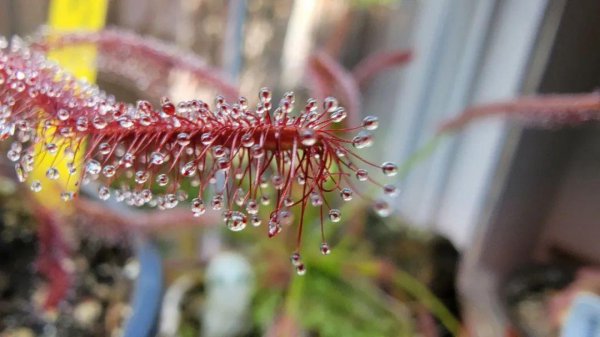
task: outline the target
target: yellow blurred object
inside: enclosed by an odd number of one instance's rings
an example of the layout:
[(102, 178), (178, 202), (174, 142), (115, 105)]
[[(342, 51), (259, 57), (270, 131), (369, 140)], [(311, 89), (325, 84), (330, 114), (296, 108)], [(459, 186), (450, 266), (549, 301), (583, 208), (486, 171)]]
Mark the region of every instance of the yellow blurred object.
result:
[[(36, 164), (29, 177), (29, 182), (40, 181), (43, 189), (35, 194), (39, 202), (47, 207), (68, 212), (70, 208), (68, 203), (63, 202), (60, 198), (70, 198), (71, 193), (77, 192), (79, 187), (75, 185), (79, 182), (81, 175), (81, 163), (85, 150), (85, 144), (73, 144), (74, 157), (65, 156), (65, 143), (60, 141), (59, 137), (54, 135), (56, 130), (49, 130), (44, 133), (45, 142), (39, 142), (35, 149), (36, 157)], [(108, 0), (52, 0), (50, 6), (48, 24), (50, 29), (55, 32), (75, 31), (79, 30), (86, 31), (97, 31), (104, 27), (108, 4)], [(86, 80), (92, 84), (96, 79), (96, 57), (97, 51), (95, 45), (64, 48), (49, 52), (48, 58), (57, 62), (66, 70), (78, 77)], [(56, 169), (59, 178), (51, 181), (47, 176), (47, 171), (52, 168)], [(58, 149), (54, 154), (49, 153), (45, 146), (50, 143), (54, 143)], [(67, 164), (72, 161), (80, 170), (70, 173)]]

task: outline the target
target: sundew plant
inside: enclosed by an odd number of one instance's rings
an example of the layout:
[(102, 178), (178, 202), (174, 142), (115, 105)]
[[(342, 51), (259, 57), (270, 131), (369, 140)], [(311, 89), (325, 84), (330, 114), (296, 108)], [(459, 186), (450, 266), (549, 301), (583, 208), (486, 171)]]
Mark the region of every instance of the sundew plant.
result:
[[(195, 216), (202, 216), (208, 208), (221, 212), (225, 227), (238, 232), (249, 226), (264, 226), (269, 237), (293, 228), (297, 231), (297, 246), (291, 259), (298, 274), (304, 274), (305, 268), (300, 253), (305, 211), (309, 207), (316, 207), (320, 214), (321, 230), (325, 221), (338, 222), (344, 219), (333, 198), (349, 201), (358, 196), (372, 201), (377, 214), (385, 216), (391, 212), (388, 203), (361, 192), (364, 184), (379, 187), (383, 193), (392, 196), (397, 193), (395, 186), (376, 180), (368, 171), (374, 169), (389, 177), (397, 174), (397, 165), (388, 161), (378, 165), (365, 159), (358, 152), (373, 145), (372, 131), (378, 128), (378, 118), (366, 116), (359, 125), (347, 126), (344, 122), (349, 113), (331, 96), (320, 102), (312, 98), (300, 105), (292, 92), (286, 92), (276, 105), (268, 88), (260, 90), (257, 101), (237, 96), (236, 89), (220, 79), (219, 74), (191, 55), (176, 52), (172, 46), (117, 31), (68, 34), (51, 39), (44, 35), (24, 41), (19, 39), (0, 42), (0, 140), (11, 142), (7, 155), (13, 163), (19, 181), (25, 182), (47, 154), (62, 153), (69, 172), (61, 173), (54, 162), (43, 170), (50, 181), (59, 179), (61, 174), (68, 174), (67, 180), (74, 180), (75, 190), (61, 190), (60, 197), (67, 202), (76, 197), (81, 186), (94, 182), (100, 200), (114, 199), (132, 206), (171, 209), (186, 201)], [(120, 102), (94, 85), (78, 80), (44, 57), (47, 51), (64, 46), (94, 42), (109, 56), (105, 66), (109, 71), (134, 81), (140, 87), (158, 91), (168, 69), (180, 66), (224, 92), (210, 104), (202, 100), (174, 102), (164, 97), (156, 107), (144, 99), (132, 104)], [(40, 180), (32, 180), (29, 186), (34, 193), (45, 188)], [(323, 234), (320, 250), (326, 256), (331, 251)], [(292, 211), (295, 207), (299, 216), (295, 218)]]

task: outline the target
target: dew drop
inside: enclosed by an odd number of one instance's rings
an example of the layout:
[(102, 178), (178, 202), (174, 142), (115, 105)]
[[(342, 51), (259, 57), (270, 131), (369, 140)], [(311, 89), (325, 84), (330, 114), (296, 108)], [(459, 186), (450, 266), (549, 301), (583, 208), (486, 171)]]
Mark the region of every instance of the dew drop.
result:
[(252, 134), (250, 133), (245, 133), (241, 138), (241, 142), (243, 147), (249, 148), (253, 146), (255, 142)]
[(116, 172), (116, 170), (115, 166), (111, 165), (105, 165), (102, 171), (104, 175), (105, 176), (109, 178), (114, 176)]
[(264, 195), (262, 196), (261, 197), (260, 201), (262, 205), (266, 205), (265, 206), (270, 204), (270, 198), (268, 196)]
[(282, 228), (280, 224), (277, 219), (277, 217), (275, 214), (270, 220), (268, 224), (268, 234), (269, 238), (273, 237), (279, 233), (281, 232)]
[(252, 215), (251, 218), (251, 222), (252, 226), (257, 227), (259, 227), (261, 225), (262, 221), (258, 215)]
[(92, 123), (94, 127), (95, 128), (99, 130), (106, 128), (107, 124), (106, 119), (103, 117), (98, 115), (93, 118)]
[(212, 153), (215, 158), (221, 158), (225, 156), (226, 152), (225, 148), (224, 147), (220, 145), (217, 145), (212, 148)]
[(301, 264), (302, 264), (302, 259), (300, 253), (296, 252), (294, 252), (290, 257), (290, 261), (292, 265), (293, 266), (297, 266)]
[(386, 184), (383, 188), (385, 194), (392, 197), (397, 196), (398, 192), (396, 186), (390, 184)]
[(36, 192), (40, 192), (42, 189), (42, 185), (40, 181), (38, 180), (33, 180), (30, 186), (31, 191)]
[(106, 155), (110, 153), (111, 148), (109, 144), (109, 143), (104, 142), (100, 144), (99, 144), (98, 148), (98, 152), (103, 155)]
[(163, 153), (157, 152), (153, 152), (150, 157), (150, 160), (151, 164), (156, 165), (160, 165), (164, 163), (165, 161), (165, 157), (166, 157)]
[(304, 128), (299, 130), (299, 135), (301, 143), (305, 146), (313, 146), (317, 141), (315, 130), (308, 128)]
[(16, 163), (18, 164), (15, 164), (15, 171), (17, 175), (19, 182), (25, 182), (27, 175), (26, 171), (25, 171), (20, 163)]
[(100, 186), (98, 189), (98, 195), (99, 199), (104, 200), (108, 200), (110, 197), (110, 191), (108, 187), (104, 186)]
[(322, 205), (323, 203), (323, 201), (319, 193), (315, 192), (311, 192), (310, 197), (312, 207), (313, 206), (317, 207)]
[(165, 174), (159, 174), (156, 179), (157, 184), (160, 186), (165, 186), (168, 184), (169, 180), (168, 176)]
[(259, 96), (260, 101), (264, 104), (265, 103), (270, 103), (272, 98), (272, 96), (271, 92), (268, 88), (264, 87), (260, 89)]
[(341, 122), (347, 117), (347, 113), (345, 109), (340, 107), (336, 109), (330, 114), (330, 116), (331, 120), (335, 123), (339, 123)]
[(86, 172), (94, 175), (100, 173), (101, 169), (101, 164), (97, 161), (93, 159), (89, 160), (88, 160), (85, 166)]
[(237, 211), (233, 211), (230, 215), (226, 220), (226, 225), (228, 229), (235, 232), (243, 230), (246, 227), (247, 223), (247, 218), (245, 214), (241, 212)]
[(171, 209), (177, 206), (178, 202), (179, 202), (176, 195), (174, 194), (166, 194), (164, 198), (164, 207), (168, 209)]
[(15, 162), (19, 160), (20, 158), (20, 152), (16, 150), (12, 149), (7, 152), (7, 157), (10, 161)]
[(332, 97), (328, 97), (324, 99), (323, 103), (323, 107), (326, 112), (330, 113), (337, 109), (339, 105), (339, 104), (336, 98)]
[(149, 173), (145, 171), (137, 171), (135, 174), (135, 182), (138, 184), (143, 184), (147, 181), (149, 177)]
[(264, 156), (265, 153), (264, 149), (258, 144), (256, 144), (252, 146), (251, 150), (251, 154), (253, 158), (260, 158)]
[(302, 262), (300, 265), (296, 266), (296, 271), (297, 275), (302, 276), (306, 274), (306, 267)]
[(47, 143), (45, 146), (46, 149), (49, 153), (53, 154), (57, 152), (58, 148), (58, 146), (54, 143)]
[(340, 221), (341, 219), (341, 214), (340, 210), (336, 209), (333, 209), (329, 210), (329, 217), (332, 222), (336, 223)]
[(77, 120), (76, 125), (76, 129), (81, 132), (83, 132), (87, 131), (88, 127), (88, 121), (87, 117), (84, 116), (80, 116)]
[(398, 169), (396, 164), (389, 162), (384, 162), (381, 167), (383, 172), (386, 176), (394, 176), (398, 173)]
[(69, 201), (70, 201), (74, 198), (74, 194), (73, 192), (65, 191), (66, 192), (61, 192), (60, 195), (61, 199), (66, 202)]
[(221, 210), (223, 206), (223, 196), (219, 194), (218, 194), (214, 196), (213, 197), (211, 201), (211, 206), (213, 210)]
[(280, 190), (283, 188), (284, 182), (284, 178), (279, 175), (273, 175), (271, 179), (273, 186), (275, 189)]
[(341, 198), (345, 201), (348, 201), (352, 200), (353, 195), (353, 191), (349, 188), (343, 188), (340, 193)]
[(206, 212), (206, 209), (203, 201), (199, 198), (193, 198), (191, 202), (191, 207), (193, 214), (193, 216), (198, 217), (202, 215)]
[(328, 244), (324, 242), (324, 243), (321, 244), (320, 249), (321, 253), (324, 255), (329, 255), (331, 252), (331, 250)]
[(258, 203), (255, 200), (249, 199), (246, 205), (246, 210), (248, 213), (249, 214), (254, 215), (258, 213), (258, 209), (259, 209)]
[(68, 110), (64, 109), (59, 109), (57, 113), (57, 118), (62, 121), (66, 121), (70, 117), (70, 113)]
[(360, 181), (364, 181), (368, 180), (368, 171), (367, 171), (363, 169), (358, 169), (356, 172), (356, 178)]
[(201, 143), (206, 146), (211, 144), (214, 138), (210, 132), (206, 132), (208, 133), (203, 133), (201, 136)]
[(196, 171), (196, 164), (192, 161), (190, 161), (183, 166), (180, 171), (183, 176), (186, 177), (191, 177), (195, 175)]
[(362, 125), (364, 129), (372, 131), (377, 129), (379, 125), (378, 118), (374, 116), (368, 116), (364, 118), (362, 122)]
[(373, 206), (373, 207), (376, 213), (381, 217), (386, 217), (390, 215), (391, 213), (391, 209), (389, 205), (386, 201), (381, 200), (377, 200)]
[(46, 175), (48, 179), (55, 180), (57, 180), (59, 177), (59, 172), (56, 168), (52, 167), (46, 171)]
[(353, 138), (352, 143), (355, 148), (360, 149), (368, 147), (372, 145), (373, 143), (373, 138), (371, 134), (365, 131), (362, 131), (358, 133), (358, 135)]
[(190, 141), (190, 136), (188, 133), (182, 132), (177, 135), (177, 143), (181, 146), (183, 147), (189, 145)]

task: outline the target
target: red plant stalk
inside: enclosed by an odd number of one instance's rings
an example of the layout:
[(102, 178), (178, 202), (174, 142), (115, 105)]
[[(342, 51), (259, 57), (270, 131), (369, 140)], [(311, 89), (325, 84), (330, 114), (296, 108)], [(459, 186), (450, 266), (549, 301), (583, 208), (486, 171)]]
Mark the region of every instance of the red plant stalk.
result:
[(219, 71), (207, 65), (205, 61), (194, 54), (180, 50), (174, 46), (152, 38), (143, 38), (130, 32), (113, 29), (96, 32), (77, 32), (63, 33), (59, 35), (42, 35), (38, 37), (31, 47), (42, 52), (73, 46), (93, 44), (97, 46), (99, 57), (98, 65), (100, 71), (116, 75), (121, 79), (124, 77), (134, 82), (139, 88), (153, 92), (165, 93), (168, 82), (164, 80), (172, 69), (179, 69), (190, 73), (194, 79), (212, 85), (220, 94), (229, 99), (235, 99), (239, 95), (237, 87), (225, 80), (225, 76)]
[(387, 69), (396, 66), (401, 66), (411, 61), (413, 57), (412, 51), (395, 51), (393, 52), (381, 52), (370, 55), (357, 64), (352, 71), (353, 77), (358, 85), (363, 85), (374, 76)]
[(566, 94), (544, 95), (525, 97), (509, 101), (480, 105), (469, 108), (457, 116), (447, 121), (440, 126), (439, 132), (452, 132), (460, 129), (477, 119), (489, 116), (503, 116), (515, 118), (522, 120), (532, 125), (547, 126), (574, 125), (590, 121), (595, 121), (600, 120), (600, 94), (596, 92), (592, 93), (578, 94)]
[[(293, 93), (287, 92), (277, 106), (273, 107), (271, 93), (267, 88), (261, 90), (256, 108), (250, 108), (247, 100), (242, 97), (233, 102), (217, 97), (213, 108), (201, 100), (190, 100), (175, 104), (165, 97), (158, 108), (144, 100), (132, 105), (118, 102), (91, 84), (79, 81), (46, 60), (42, 54), (16, 42), (0, 49), (0, 140), (14, 138), (8, 156), (14, 163), (19, 180), (24, 181), (45, 153), (64, 152), (67, 158), (76, 157), (83, 141), (87, 141), (82, 168), (75, 162), (67, 162), (72, 174), (78, 170), (84, 171), (78, 185), (96, 182), (99, 198), (105, 200), (112, 197), (133, 206), (147, 206), (170, 210), (189, 198), (194, 216), (204, 215), (207, 207), (222, 211), (224, 221), (229, 230), (240, 231), (250, 224), (260, 226), (263, 220), (259, 214), (259, 208), (265, 209), (268, 236), (272, 237), (293, 222), (291, 208), (298, 207), (300, 215), (297, 236), (297, 245), (292, 261), (301, 275), (305, 270), (299, 254), (305, 210), (310, 205), (328, 213), (330, 221), (336, 222), (341, 219), (341, 213), (328, 198), (330, 192), (336, 192), (345, 202), (360, 194), (359, 184), (366, 182), (380, 186), (387, 195), (395, 195), (395, 186), (379, 184), (362, 166), (378, 168), (387, 176), (394, 176), (398, 170), (394, 163), (373, 164), (356, 153), (356, 149), (368, 148), (374, 141), (370, 131), (377, 129), (378, 119), (371, 116), (365, 118), (360, 125), (336, 130), (334, 125), (343, 121), (347, 115), (334, 98), (325, 98), (322, 110), (314, 99), (309, 99), (299, 113), (293, 114), (295, 99)], [(380, 200), (374, 204), (379, 214), (386, 215), (390, 212), (388, 204)], [(53, 167), (49, 167), (46, 175), (51, 179), (58, 179), (59, 172)], [(34, 144), (44, 142), (45, 152), (34, 154)], [(63, 199), (68, 200), (75, 196), (76, 192), (62, 192)], [(321, 251), (327, 255), (330, 249), (323, 237)], [(33, 181), (31, 190), (40, 191), (39, 182)], [(195, 191), (190, 197), (186, 191)]]
[(43, 305), (45, 309), (55, 308), (62, 300), (66, 295), (71, 286), (73, 281), (71, 273), (67, 265), (67, 260), (70, 255), (70, 250), (69, 246), (65, 240), (58, 222), (54, 215), (43, 208), (39, 207), (34, 213), (38, 220), (38, 232), (39, 249), (35, 264), (40, 273), (46, 277), (48, 282), (48, 291)]

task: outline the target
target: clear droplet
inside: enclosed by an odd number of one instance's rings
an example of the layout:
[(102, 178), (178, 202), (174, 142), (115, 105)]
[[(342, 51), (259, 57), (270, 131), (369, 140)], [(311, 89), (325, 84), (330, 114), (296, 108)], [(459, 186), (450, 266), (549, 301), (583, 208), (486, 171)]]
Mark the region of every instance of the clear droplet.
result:
[(264, 103), (268, 103), (271, 102), (272, 96), (271, 92), (268, 88), (264, 87), (260, 89), (259, 96), (260, 101), (264, 104)]
[(226, 225), (228, 229), (235, 232), (243, 230), (246, 227), (247, 223), (247, 218), (245, 214), (241, 212), (237, 211), (233, 211), (230, 215), (226, 221)]
[(251, 147), (251, 152), (250, 152), (253, 158), (260, 158), (264, 156), (265, 152), (263, 148), (258, 144), (256, 144)]
[(101, 169), (102, 168), (100, 163), (97, 161), (93, 159), (89, 160), (88, 160), (85, 166), (86, 170), (87, 173), (95, 175), (96, 174), (100, 173)]
[(104, 200), (108, 200), (110, 197), (110, 190), (108, 187), (104, 186), (100, 186), (98, 190), (98, 195), (99, 199)]
[(323, 201), (319, 193), (315, 192), (311, 192), (310, 197), (311, 205), (317, 207), (322, 205), (323, 203)]
[(48, 179), (55, 180), (57, 180), (59, 177), (59, 172), (56, 168), (52, 167), (46, 171), (46, 175)]
[(324, 243), (321, 244), (320, 249), (321, 253), (324, 255), (329, 255), (331, 252), (331, 250), (328, 244), (324, 242)]
[(10, 161), (15, 162), (19, 160), (20, 158), (20, 152), (13, 149), (12, 149), (7, 152), (7, 157)]
[(390, 215), (391, 213), (391, 209), (389, 205), (386, 201), (381, 200), (377, 200), (373, 206), (374, 209), (377, 214), (382, 217), (386, 217)]
[(332, 97), (328, 97), (324, 99), (323, 103), (323, 107), (326, 112), (330, 113), (337, 109), (339, 105), (339, 104), (336, 98)]
[(195, 175), (196, 171), (196, 164), (193, 162), (195, 161), (190, 161), (183, 166), (180, 171), (183, 176), (186, 177), (190, 177)]
[(297, 266), (296, 267), (296, 271), (297, 275), (302, 276), (306, 274), (306, 267), (303, 263)]
[(241, 142), (244, 147), (249, 148), (253, 146), (255, 142), (252, 134), (250, 133), (246, 133), (248, 134), (244, 134), (241, 138)]
[(153, 152), (150, 157), (150, 160), (151, 164), (156, 165), (160, 165), (164, 163), (165, 161), (165, 157), (166, 157), (163, 153), (157, 152)]
[(396, 186), (390, 184), (386, 184), (383, 188), (385, 194), (392, 197), (397, 196), (398, 192)]
[(329, 217), (332, 222), (336, 223), (340, 221), (341, 219), (341, 211), (337, 209), (332, 209), (330, 210), (329, 211)]
[(249, 199), (246, 205), (246, 210), (248, 213), (249, 214), (254, 215), (258, 213), (258, 209), (259, 209), (258, 203), (255, 200)]
[(65, 191), (66, 192), (61, 192), (60, 195), (61, 199), (66, 202), (69, 201), (70, 201), (74, 198), (74, 194), (73, 192)]
[(348, 201), (352, 200), (353, 195), (353, 191), (349, 188), (343, 188), (340, 193), (341, 198), (345, 201)]
[(290, 261), (293, 266), (297, 266), (301, 264), (302, 263), (302, 259), (300, 253), (296, 252), (294, 252), (290, 257)]
[(103, 155), (105, 155), (109, 154), (111, 150), (111, 145), (110, 147), (109, 143), (104, 142), (100, 144), (99, 144), (98, 148), (98, 152)]
[(156, 179), (157, 184), (160, 186), (165, 186), (168, 184), (169, 180), (168, 176), (165, 174), (159, 174)]
[(378, 119), (377, 117), (373, 116), (368, 116), (364, 118), (362, 122), (362, 125), (364, 129), (372, 131), (377, 129), (379, 124)]
[(147, 181), (149, 177), (149, 173), (145, 171), (137, 171), (135, 174), (135, 182), (138, 184), (143, 184)]
[(251, 218), (251, 222), (252, 226), (257, 227), (259, 227), (260, 226), (262, 222), (261, 218), (257, 215), (252, 215)]
[(15, 171), (17, 175), (19, 182), (24, 182), (27, 178), (27, 174), (23, 167), (20, 163), (16, 163), (18, 164), (15, 164)]
[(166, 194), (164, 198), (164, 207), (168, 209), (171, 209), (177, 206), (178, 202), (179, 202), (176, 195), (174, 194)]
[(42, 185), (40, 181), (38, 180), (33, 180), (30, 187), (31, 191), (36, 192), (40, 192), (42, 189)]
[(202, 215), (206, 212), (206, 209), (203, 201), (199, 198), (193, 198), (191, 202), (191, 207), (193, 214), (193, 216), (198, 217)]
[(386, 176), (394, 176), (398, 173), (398, 169), (396, 164), (389, 162), (384, 162), (381, 167), (383, 172)]
[(341, 107), (340, 107), (336, 109), (335, 109), (330, 115), (331, 120), (335, 123), (339, 123), (343, 121), (347, 116), (347, 113), (345, 109)]
[(188, 133), (182, 132), (177, 135), (177, 143), (181, 146), (187, 146), (190, 142), (190, 136)]
[(307, 128), (304, 128), (299, 130), (299, 136), (301, 143), (305, 146), (312, 146), (317, 143), (317, 139), (315, 130)]
[(270, 220), (268, 224), (268, 234), (269, 238), (273, 237), (279, 233), (281, 232), (282, 228), (280, 224), (277, 219), (277, 217), (275, 214)]
[(270, 204), (270, 198), (268, 196), (264, 195), (262, 196), (261, 197), (260, 201), (262, 205), (266, 205), (265, 206)]
[(211, 201), (211, 206), (213, 210), (221, 210), (223, 206), (223, 196), (219, 194), (218, 194), (214, 196), (213, 197)]
[(57, 113), (57, 118), (62, 121), (66, 121), (70, 116), (70, 112), (68, 110), (64, 109), (59, 109)]
[(358, 169), (356, 172), (356, 176), (357, 180), (362, 181), (367, 181), (368, 179), (368, 171), (367, 171), (363, 169)]
[(111, 165), (105, 165), (102, 171), (104, 175), (105, 176), (109, 178), (114, 176), (116, 172), (116, 170), (115, 166)]
[(373, 143), (373, 138), (371, 134), (365, 131), (361, 131), (358, 135), (353, 138), (352, 143), (355, 148), (360, 149), (368, 147), (372, 145)]
[(284, 182), (284, 178), (279, 175), (273, 175), (271, 180), (272, 180), (273, 187), (278, 190), (280, 190), (283, 188)]

